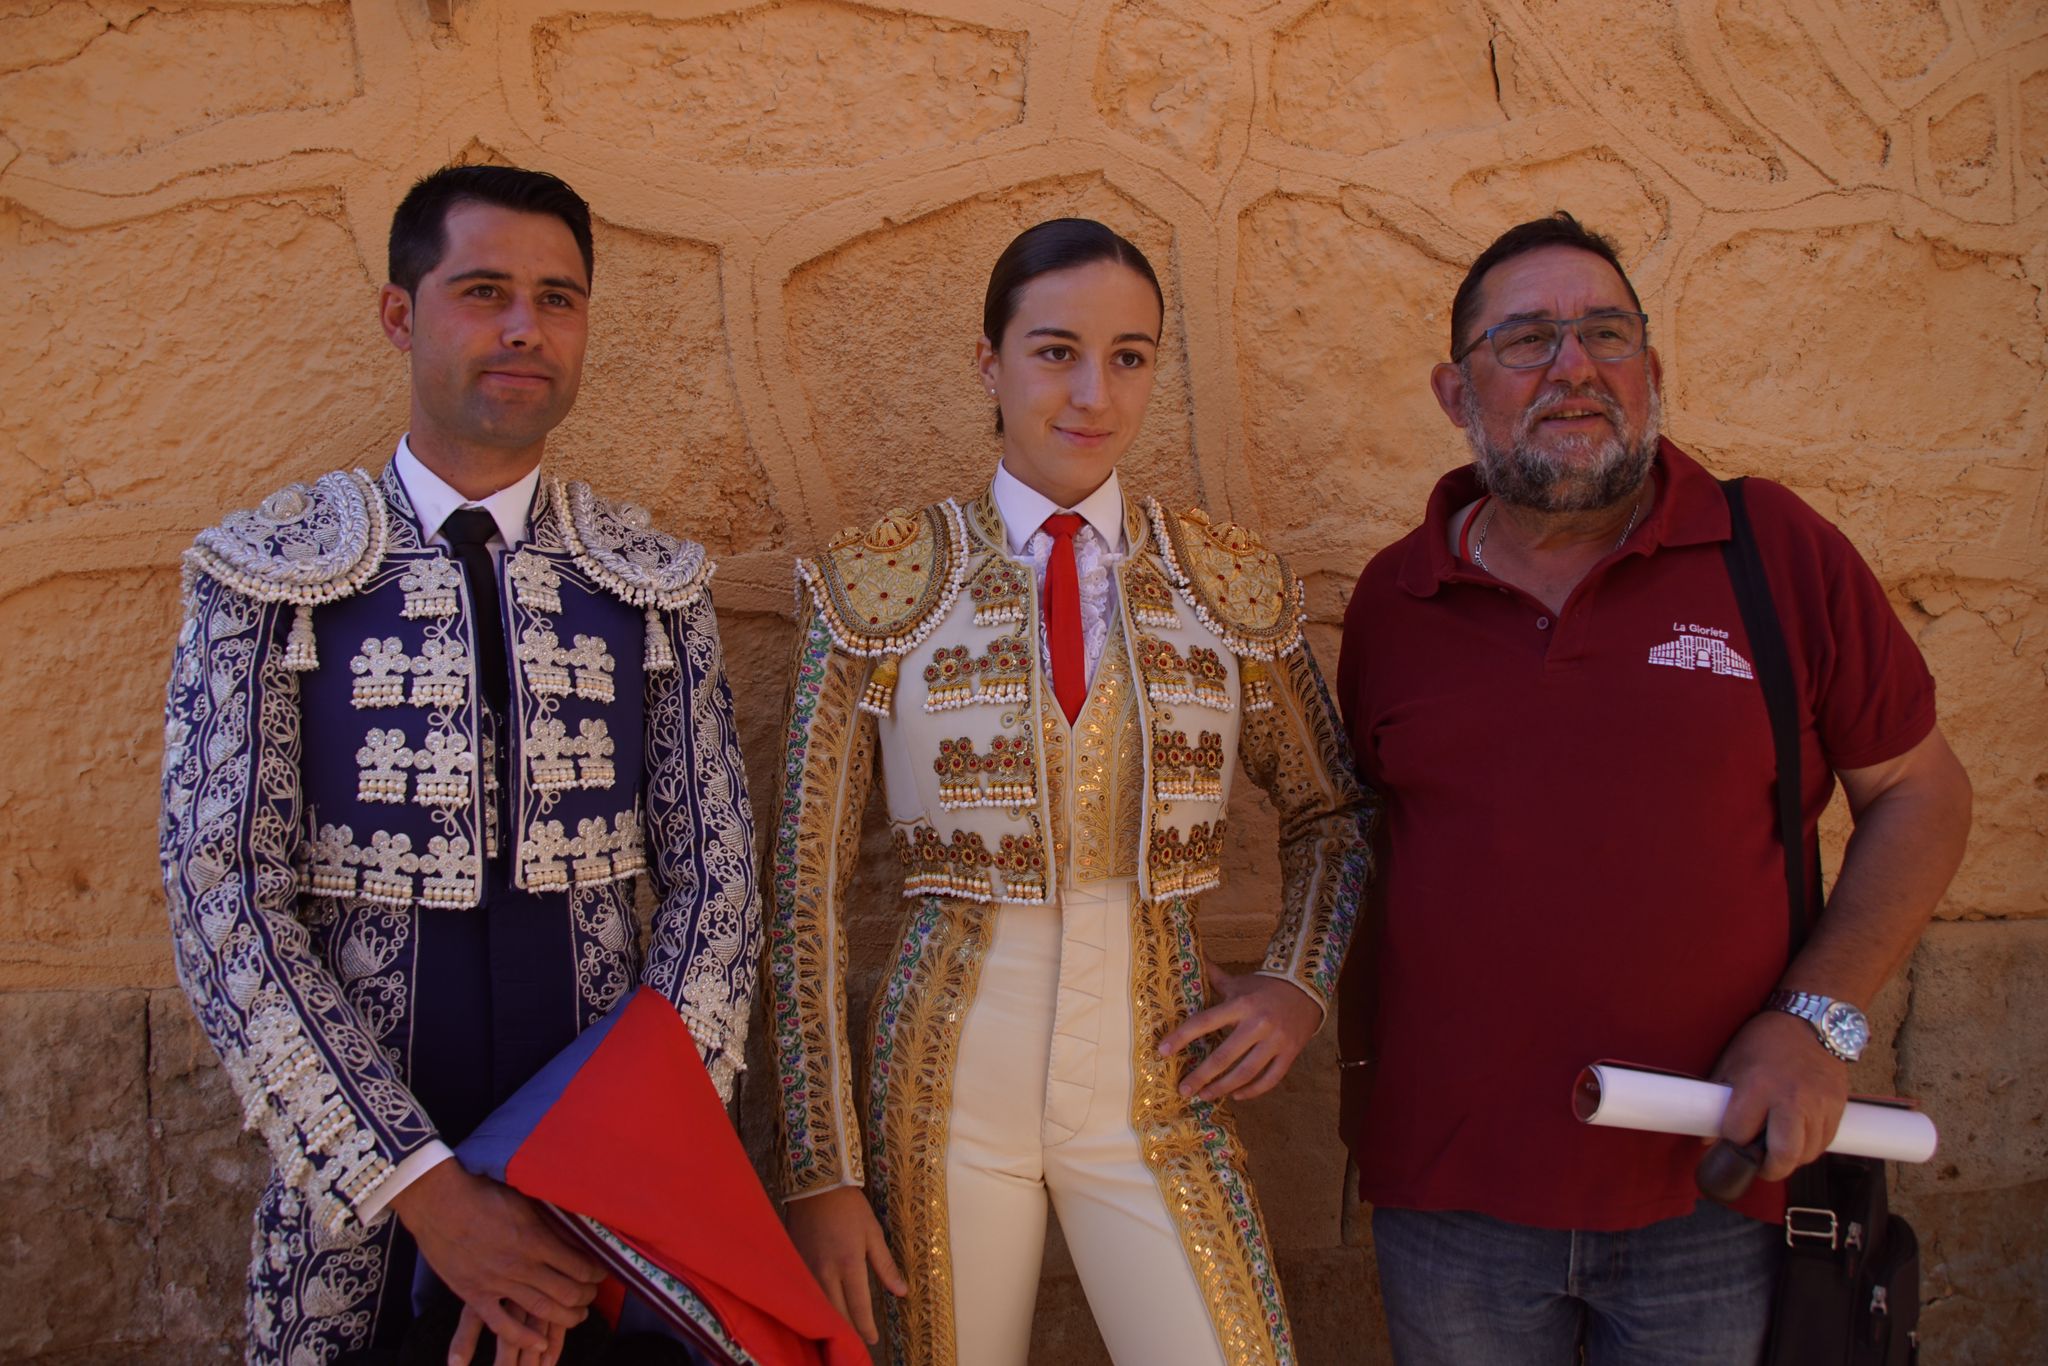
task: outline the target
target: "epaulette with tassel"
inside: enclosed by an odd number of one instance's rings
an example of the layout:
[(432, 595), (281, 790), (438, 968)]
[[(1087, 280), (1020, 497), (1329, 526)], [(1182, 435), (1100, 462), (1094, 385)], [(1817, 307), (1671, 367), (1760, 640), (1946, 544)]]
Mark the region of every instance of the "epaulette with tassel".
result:
[(555, 481), (552, 494), (567, 514), (562, 520), (564, 543), (579, 567), (608, 592), (632, 606), (644, 608), (646, 624), (645, 670), (658, 673), (676, 668), (676, 660), (662, 623), (662, 614), (688, 605), (704, 592), (716, 568), (702, 545), (653, 530), (648, 512), (634, 504), (612, 502), (597, 496), (587, 483)]
[(837, 536), (816, 561), (798, 560), (796, 570), (801, 589), (808, 591), (837, 648), (849, 655), (877, 660), (858, 704), (862, 710), (885, 717), (891, 714), (900, 658), (918, 646), (942, 620), (962, 590), (967, 564), (967, 532), (959, 504), (948, 499), (913, 513), (896, 508), (867, 530), (850, 529)]
[(308, 484), (292, 484), (270, 496), (257, 509), (232, 513), (217, 526), (201, 532), (182, 558), (187, 601), (196, 576), (203, 575), (252, 600), (268, 603), (290, 602), (297, 608), (286, 644), (285, 667), (302, 673), (318, 667), (311, 607), (351, 596), (376, 572), (388, 544), (389, 523), (383, 498), (366, 472), (334, 471)]
[(1239, 659), (1242, 701), (1245, 711), (1269, 710), (1273, 704), (1269, 663), (1301, 647), (1306, 591), (1277, 553), (1264, 546), (1251, 531), (1233, 523), (1214, 523), (1200, 507), (1172, 517), (1154, 499), (1146, 506), (1164, 564), (1173, 586), (1204, 626), (1221, 638)]

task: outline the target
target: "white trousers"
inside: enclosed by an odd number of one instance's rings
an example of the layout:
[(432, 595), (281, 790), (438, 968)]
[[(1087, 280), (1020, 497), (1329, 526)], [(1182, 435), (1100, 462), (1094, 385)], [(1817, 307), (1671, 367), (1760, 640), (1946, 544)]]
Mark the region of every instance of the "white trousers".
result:
[(1198, 1366), (1225, 1360), (1177, 1229), (1132, 1127), (1131, 885), (1104, 883), (1062, 892), (1062, 906), (1001, 905), (958, 1049), (946, 1174), (959, 1366), (1023, 1366), (1027, 1359), (1050, 1197), (1102, 1336), (1117, 1366)]

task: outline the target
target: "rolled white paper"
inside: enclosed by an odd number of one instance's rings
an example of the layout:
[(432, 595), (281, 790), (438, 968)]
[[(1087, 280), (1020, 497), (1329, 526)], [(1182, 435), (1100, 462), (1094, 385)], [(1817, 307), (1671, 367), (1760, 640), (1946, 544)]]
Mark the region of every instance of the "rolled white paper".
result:
[[(1603, 1061), (1582, 1069), (1574, 1091), (1573, 1104), (1576, 1117), (1590, 1125), (1716, 1138), (1731, 1091), (1726, 1085)], [(1839, 1128), (1827, 1151), (1917, 1164), (1931, 1159), (1939, 1139), (1933, 1122), (1923, 1113), (1901, 1101), (1853, 1099), (1848, 1102)]]

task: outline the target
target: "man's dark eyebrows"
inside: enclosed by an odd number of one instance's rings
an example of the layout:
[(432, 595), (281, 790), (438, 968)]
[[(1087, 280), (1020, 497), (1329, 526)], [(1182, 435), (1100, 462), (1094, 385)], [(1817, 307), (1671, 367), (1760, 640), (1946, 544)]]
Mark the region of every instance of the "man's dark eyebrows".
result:
[[(486, 267), (477, 267), (450, 276), (447, 283), (454, 284), (475, 281), (508, 282), (514, 278), (510, 272)], [(588, 289), (581, 283), (569, 277), (543, 277), (539, 283), (546, 287), (569, 290), (588, 298)]]

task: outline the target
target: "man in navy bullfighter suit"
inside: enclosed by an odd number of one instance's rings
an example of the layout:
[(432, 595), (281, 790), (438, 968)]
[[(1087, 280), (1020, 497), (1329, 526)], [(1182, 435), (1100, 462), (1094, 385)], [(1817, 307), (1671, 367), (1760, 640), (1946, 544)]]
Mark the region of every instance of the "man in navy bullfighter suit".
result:
[[(552, 175), (480, 165), (442, 170), (416, 184), (395, 215), (380, 322), (412, 368), (410, 428), (381, 477), (338, 471), (290, 488), (202, 533), (185, 559), (185, 613), (168, 692), (161, 849), (178, 976), (275, 1166), (255, 1218), (248, 1302), (248, 1360), (317, 1364), (404, 1338), (417, 1257), (511, 1348), (540, 1354), (582, 1316), (602, 1272), (558, 1238), (525, 1198), (450, 1161), (449, 1149), (556, 1052), (643, 981), (675, 1003), (726, 1099), (740, 1067), (761, 934), (752, 821), (700, 546), (651, 530), (644, 513), (552, 476), (541, 462), (547, 433), (568, 413), (580, 381), (593, 268), (588, 206)], [(635, 880), (645, 874), (656, 894), (651, 943), (642, 962), (633, 914)]]

